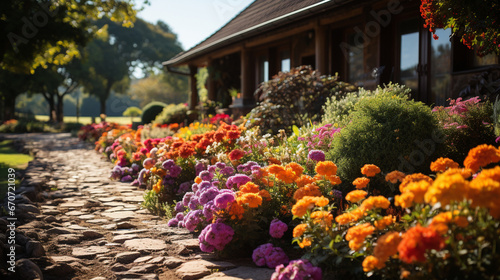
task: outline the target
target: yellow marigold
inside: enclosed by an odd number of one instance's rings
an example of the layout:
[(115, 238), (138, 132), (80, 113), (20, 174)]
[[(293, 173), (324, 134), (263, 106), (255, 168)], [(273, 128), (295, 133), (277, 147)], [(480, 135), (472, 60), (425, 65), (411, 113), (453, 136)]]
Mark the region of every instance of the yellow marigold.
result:
[(500, 196), (500, 182), (494, 180), (490, 178), (487, 178), (479, 175), (474, 179), (470, 182), (469, 189), (468, 198), (472, 200), (471, 207), (492, 207), (496, 204), (498, 204), (498, 199)]
[(332, 185), (337, 185), (342, 183), (342, 182), (339, 176), (335, 175), (331, 175), (333, 176), (329, 176), (328, 179)]
[(359, 225), (349, 228), (346, 235), (346, 240), (349, 241), (349, 246), (352, 250), (357, 251), (361, 248), (364, 242), (366, 237), (370, 235), (375, 231), (375, 227), (374, 227), (369, 223), (365, 223), (360, 225)]
[(380, 168), (378, 166), (371, 164), (366, 164), (361, 168), (361, 172), (362, 174), (367, 176), (368, 177), (372, 177), (381, 172)]
[(316, 211), (310, 214), (312, 215), (310, 216), (313, 220), (314, 223), (319, 224), (325, 227), (331, 227), (333, 219), (333, 215), (330, 212), (326, 211)]
[(366, 187), (370, 181), (370, 179), (363, 177), (358, 177), (353, 181), (353, 185), (355, 185), (357, 189), (361, 189)]
[(370, 255), (363, 260), (362, 264), (363, 270), (364, 272), (368, 272), (372, 271), (376, 269), (382, 269), (384, 266), (385, 268), (385, 263), (379, 261), (379, 259), (374, 256)]
[(442, 173), (442, 175), (448, 175), (459, 174), (466, 179), (472, 176), (473, 172), (471, 169), (467, 168), (449, 168), (449, 169)]
[(396, 195), (394, 201), (395, 199), (395, 205), (404, 208), (408, 208), (412, 207), (413, 204), (414, 194), (410, 192), (405, 192), (407, 193), (403, 193), (400, 195)]
[(199, 184), (203, 181), (202, 180), (201, 178), (197, 176), (194, 181), (195, 181), (195, 183)]
[(305, 238), (298, 244), (300, 248), (302, 248), (306, 247), (311, 246), (312, 242), (311, 244), (311, 239), (307, 237)]
[(309, 184), (305, 186), (296, 190), (293, 197), (296, 200), (298, 200), (305, 196), (322, 196), (322, 193), (320, 189), (317, 185), (313, 184)]
[(401, 182), (404, 178), (406, 176), (404, 173), (397, 170), (391, 172), (386, 175), (385, 180), (394, 184), (398, 182), (398, 181)]
[(448, 158), (440, 157), (435, 161), (431, 163), (430, 167), (431, 171), (436, 172), (443, 172), (450, 168), (458, 168), (459, 166), (459, 164), (454, 161), (453, 160)]
[(415, 182), (411, 182), (407, 185), (406, 186), (404, 190), (404, 193), (410, 192), (414, 195), (413, 200), (414, 203), (423, 203), (424, 201), (424, 197), (431, 184), (428, 181), (424, 180), (423, 180)]
[(390, 202), (386, 197), (382, 196), (370, 196), (362, 202), (360, 208), (366, 211), (368, 211), (374, 208), (381, 208), (386, 209), (390, 206)]
[(385, 263), (390, 257), (394, 255), (398, 252), (397, 248), (402, 239), (399, 232), (392, 232), (392, 231), (384, 234), (377, 239), (377, 243), (374, 249), (373, 254), (381, 263)]
[(395, 217), (391, 216), (393, 215), (387, 215), (389, 216), (385, 216), (378, 220), (374, 222), (374, 226), (379, 230), (382, 230), (393, 223), (395, 221)]
[(458, 174), (452, 175), (439, 175), (434, 182), (429, 188), (424, 197), (426, 203), (433, 205), (440, 201), (442, 206), (449, 205), (451, 201), (461, 201), (467, 196), (469, 188), (469, 182), (465, 180), (462, 176)]
[(262, 204), (262, 198), (259, 194), (255, 193), (244, 193), (236, 199), (240, 205), (248, 205), (248, 207), (252, 208), (256, 208)]
[(242, 193), (259, 193), (259, 186), (252, 182), (248, 182), (241, 186), (240, 185), (239, 191)]
[(434, 182), (433, 181), (433, 179), (428, 176), (421, 173), (417, 173), (413, 174), (405, 176), (399, 187), (401, 193), (405, 192), (404, 191), (404, 190), (409, 183), (424, 180), (430, 183)]
[(294, 162), (290, 162), (292, 163), (287, 164), (286, 168), (289, 169), (291, 169), (295, 174), (295, 175), (297, 178), (301, 176), (304, 170), (304, 168), (299, 164)]
[(489, 169), (483, 169), (481, 172), (475, 179), (484, 179), (488, 178), (494, 180), (498, 182), (500, 182), (500, 166), (496, 166), (496, 167)]
[(337, 168), (336, 164), (330, 161), (321, 161), (317, 163), (315, 167), (315, 170), (317, 174), (329, 177), (335, 175), (336, 175), (337, 169)]
[(262, 198), (267, 200), (267, 201), (271, 200), (271, 196), (270, 193), (266, 190), (260, 190), (258, 193)]
[(453, 213), (449, 211), (441, 213), (435, 216), (432, 220), (430, 227), (433, 227), (437, 232), (441, 234), (445, 234), (448, 230), (448, 224), (453, 223), (454, 223), (458, 226), (463, 228), (467, 226), (468, 224), (467, 217), (463, 216), (459, 216), (459, 212), (460, 211), (456, 210)]
[(157, 193), (157, 194), (161, 192), (162, 186), (162, 180), (159, 180), (155, 183), (157, 184), (154, 184), (152, 189)]
[(308, 175), (303, 174), (294, 182), (297, 184), (297, 188), (300, 188), (305, 186), (305, 185), (313, 183), (315, 181), (312, 177)]
[(301, 217), (305, 215), (307, 211), (313, 208), (314, 208), (315, 202), (315, 197), (307, 196), (305, 196), (296, 202), (296, 203), (292, 208), (292, 213), (294, 216)]
[(484, 144), (476, 147), (470, 150), (464, 162), (464, 166), (471, 169), (475, 173), (482, 167), (489, 165), (487, 164), (495, 163), (500, 161), (500, 150), (491, 145)]
[(352, 203), (356, 203), (361, 200), (365, 198), (367, 194), (367, 192), (362, 190), (353, 190), (346, 195), (345, 199), (350, 202)]
[(308, 226), (307, 224), (298, 224), (293, 230), (293, 237), (299, 237), (303, 235), (306, 230), (307, 230)]

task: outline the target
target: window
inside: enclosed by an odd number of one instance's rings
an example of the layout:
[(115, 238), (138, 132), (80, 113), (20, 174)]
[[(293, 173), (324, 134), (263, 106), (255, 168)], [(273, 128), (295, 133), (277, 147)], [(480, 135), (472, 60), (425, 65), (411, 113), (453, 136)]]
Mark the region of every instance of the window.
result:
[(290, 53), (288, 50), (285, 50), (280, 52), (280, 59), (281, 63), (280, 67), (280, 71), (285, 72), (289, 72), (291, 68), (291, 64)]
[(431, 58), (430, 65), (431, 69), (430, 78), (431, 83), (430, 87), (431, 89), (430, 104), (445, 104), (447, 99), (450, 98), (451, 66), (451, 42), (450, 40), (451, 30), (437, 29), (435, 34), (440, 38), (437, 40), (431, 39)]
[(259, 83), (268, 81), (269, 79), (269, 62), (267, 56), (263, 55), (264, 56), (260, 56), (259, 61)]
[(405, 85), (411, 89), (415, 94), (418, 90), (418, 74), (417, 69), (419, 62), (419, 43), (418, 20), (411, 20), (402, 23), (400, 28), (401, 32), (400, 39), (400, 64), (399, 62), (400, 75), (399, 79), (401, 84)]

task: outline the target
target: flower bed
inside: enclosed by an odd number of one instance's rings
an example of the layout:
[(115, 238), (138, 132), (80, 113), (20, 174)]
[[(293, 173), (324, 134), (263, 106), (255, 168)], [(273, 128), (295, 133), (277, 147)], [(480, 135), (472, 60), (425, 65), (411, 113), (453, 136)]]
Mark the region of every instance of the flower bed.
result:
[[(427, 174), (382, 169), (370, 162), (358, 167), (358, 177), (350, 182), (338, 176), (337, 171), (340, 167), (328, 157), (333, 140), (344, 130), (328, 123), (290, 129), (294, 134), (261, 135), (258, 128), (249, 129), (224, 122), (208, 124), (196, 123), (184, 127), (169, 125), (178, 131), (173, 135), (154, 139), (141, 139), (142, 130), (133, 131), (127, 128), (114, 128), (104, 132), (96, 143), (96, 148), (116, 164), (112, 172), (113, 178), (146, 187), (144, 206), (169, 219), (168, 226), (185, 228), (198, 234), (201, 250), (226, 257), (236, 254), (253, 259), (255, 265), (276, 269), (271, 279), (346, 279), (372, 277), (387, 279), (457, 278), (493, 278), (500, 273), (499, 233), (500, 204), (496, 203), (500, 190), (500, 150), (491, 144), (496, 136), (482, 135), (488, 144), (467, 141), (468, 133), (456, 133), (455, 120), (479, 124), (475, 131), (490, 133), (492, 120), (485, 117), (478, 99), (466, 102), (457, 99), (451, 107), (436, 109), (434, 113), (444, 134), (462, 141), (445, 144), (447, 149), (435, 148)], [(468, 148), (468, 152), (458, 161), (456, 143)], [(457, 116), (452, 108), (468, 107)], [(454, 155), (454, 159), (446, 158), (447, 154)]]

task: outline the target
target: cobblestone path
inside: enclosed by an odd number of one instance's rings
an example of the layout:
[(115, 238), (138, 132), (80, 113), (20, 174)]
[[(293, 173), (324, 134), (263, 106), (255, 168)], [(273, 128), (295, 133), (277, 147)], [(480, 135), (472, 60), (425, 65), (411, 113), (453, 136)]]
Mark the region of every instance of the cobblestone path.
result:
[(87, 144), (81, 142), (67, 134), (27, 134), (23, 135), (1, 135), (1, 137), (22, 139), (26, 147), (35, 157), (26, 170), (22, 183), (16, 187), (15, 196), (5, 197), (1, 205), (6, 206), (9, 198), (15, 203), (14, 213), (0, 213), (0, 279), (71, 279), (90, 280), (125, 279), (269, 279), (273, 270), (255, 267), (250, 259), (230, 260), (215, 259), (214, 255), (202, 253), (198, 247), (198, 240), (188, 230), (167, 227), (166, 221), (140, 207), (144, 190), (108, 179), (112, 164), (106, 161)]

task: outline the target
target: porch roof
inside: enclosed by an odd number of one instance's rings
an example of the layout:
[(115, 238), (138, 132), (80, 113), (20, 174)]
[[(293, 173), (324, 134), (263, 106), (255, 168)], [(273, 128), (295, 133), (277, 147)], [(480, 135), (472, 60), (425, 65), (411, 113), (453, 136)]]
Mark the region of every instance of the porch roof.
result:
[(218, 48), (223, 47), (269, 30), (280, 27), (305, 17), (313, 15), (324, 10), (329, 7), (349, 2), (352, 0), (287, 0), (283, 1), (269, 0), (256, 0), (220, 29), (203, 41), (189, 50), (180, 53), (162, 64), (166, 66), (171, 66), (185, 64), (194, 58), (208, 53)]

